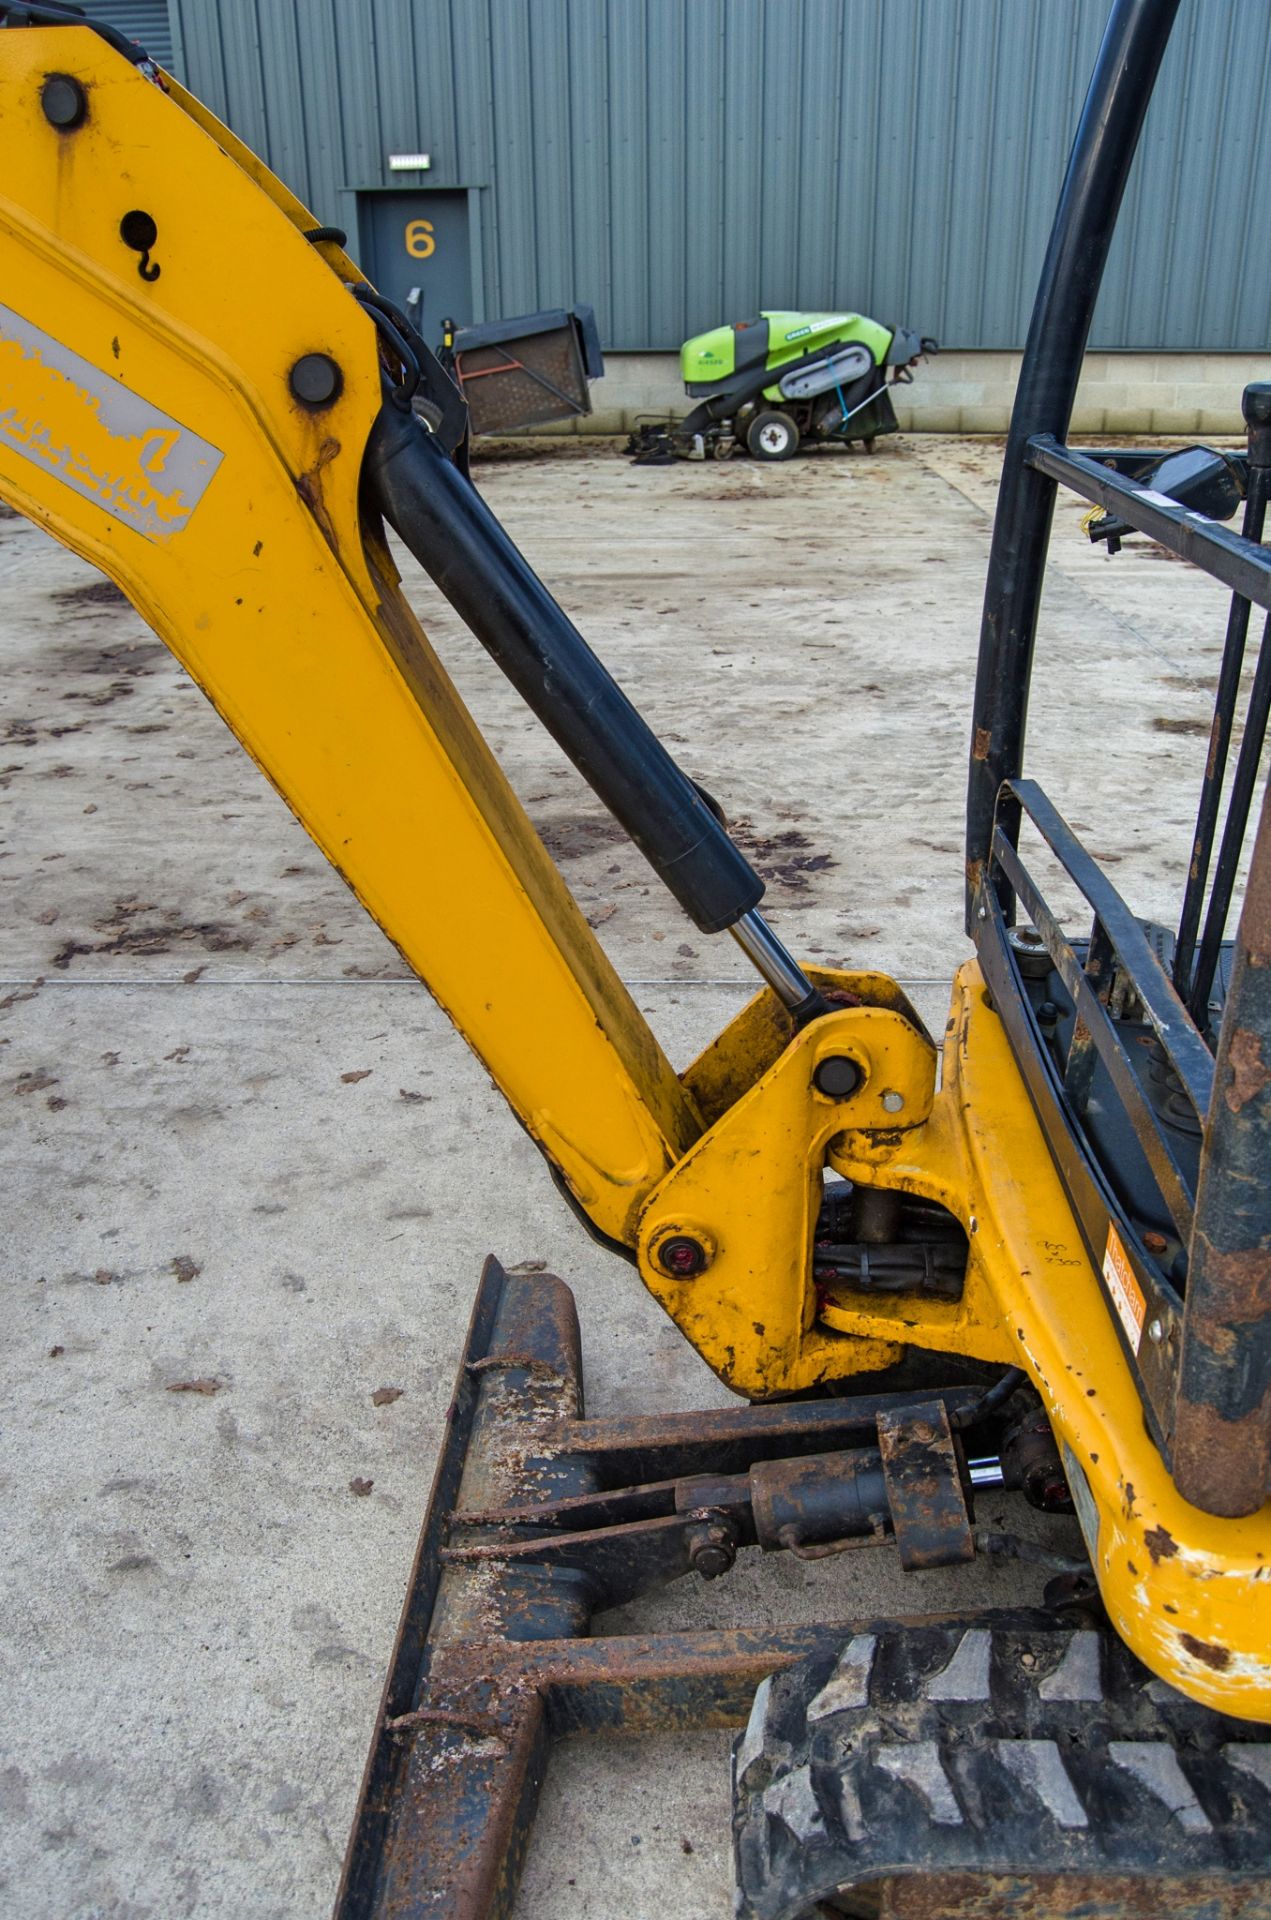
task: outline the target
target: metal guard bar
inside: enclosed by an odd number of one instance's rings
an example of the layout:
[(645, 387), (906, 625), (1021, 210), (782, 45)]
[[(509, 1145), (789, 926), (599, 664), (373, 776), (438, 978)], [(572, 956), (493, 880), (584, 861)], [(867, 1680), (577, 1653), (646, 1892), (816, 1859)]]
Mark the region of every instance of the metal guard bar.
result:
[[(1203, 1120), (1211, 1097), (1214, 1066), (1212, 1055), (1151, 946), (1137, 917), (1038, 784), (1029, 778), (1006, 782), (1003, 789), (1021, 806), (1095, 914), (1144, 1007), (1147, 1016), (1198, 1117)], [(1010, 847), (1011, 859), (1018, 861), (1017, 849)]]
[[(1189, 1181), (1158, 1125), (1113, 1024), (1061, 930), (1008, 838), (998, 829), (993, 842), (994, 864), (1004, 873), (1044, 941), (1052, 961), (1075, 1004), (1078, 1018), (1091, 1036), (1096, 1052), (1107, 1070), (1182, 1241), (1186, 1243), (1191, 1230), (1195, 1199)], [(1195, 1094), (1188, 1088), (1188, 1097), (1195, 1105)]]
[[(1075, 1006), (1078, 1027), (1107, 1071), (1184, 1247), (1191, 1239), (1196, 1203), (1190, 1179), (1178, 1164), (1096, 988), (1034, 882), (1008, 832), (996, 823), (990, 846), (990, 882), (980, 894), (975, 937), (995, 1005), (1003, 1019), (1096, 1267), (1103, 1271), (1110, 1227), (1114, 1227), (1146, 1301), (1144, 1323), (1154, 1336), (1133, 1341), (1123, 1321), (1115, 1316), (1144, 1399), (1149, 1428), (1168, 1461), (1175, 1415), (1175, 1372), (1184, 1311), (1178, 1293), (1155, 1262), (1086, 1143), (1079, 1093), (1071, 1073), (1060, 1073), (1014, 976), (1001, 890), (1016, 896), (1032, 920)], [(1093, 911), (1092, 961), (1101, 940), (1142, 1002), (1145, 1016), (1201, 1123), (1211, 1103), (1214, 1060), (1130, 909), (1035, 781), (1004, 781), (999, 797), (999, 814), (1028, 817)]]
[[(1023, 808), (1069, 876), (1081, 890), (1138, 997), (1199, 1121), (1203, 1123), (1212, 1090), (1213, 1060), (1130, 910), (1034, 782), (1009, 782), (1003, 792)], [(1190, 1236), (1194, 1206), (1193, 1188), (1158, 1123), (1111, 1018), (1009, 837), (998, 827), (992, 845), (992, 861), (1025, 908), (1075, 1004), (1077, 1016), (1109, 1074), (1182, 1241)], [(1080, 1116), (1065, 1084), (1064, 1099), (1072, 1122), (1080, 1126)]]
[(1202, 569), (1248, 600), (1271, 611), (1271, 553), (1266, 548), (1181, 505), (1140, 486), (1086, 454), (1062, 446), (1052, 434), (1044, 433), (1031, 436), (1026, 445), (1025, 464), (1091, 501), (1116, 512), (1138, 530)]
[(1110, 1321), (1118, 1334), (1141, 1396), (1147, 1429), (1166, 1463), (1170, 1465), (1175, 1389), (1174, 1372), (1184, 1313), (1178, 1294), (1153, 1261), (1098, 1162), (1089, 1153), (1081, 1121), (1021, 988), (1008, 937), (1007, 919), (995, 886), (988, 884), (979, 897), (985, 918), (977, 920), (976, 945), (991, 1003), (999, 1015), (1096, 1273), (1103, 1273), (1110, 1228), (1114, 1227), (1146, 1303), (1145, 1321), (1159, 1325), (1161, 1338), (1133, 1340), (1105, 1286)]
[[(1137, 918), (1035, 781), (1004, 782), (1002, 798), (1026, 814), (1085, 899), (1122, 972), (1131, 985), (1199, 1123), (1203, 1125), (1211, 1099), (1214, 1069), (1212, 1056), (1149, 943)], [(1191, 1236), (1196, 1194), (1154, 1113), (1105, 1006), (1009, 836), (998, 825), (990, 849), (992, 870), (1003, 876), (1032, 921), (1075, 1006), (1077, 1018), (1108, 1073), (1184, 1246)], [(1055, 1074), (1056, 1090), (1064, 1106), (1069, 1127), (1081, 1128), (1080, 1105), (1070, 1085)], [(1177, 1293), (1163, 1280), (1160, 1290), (1176, 1308)]]

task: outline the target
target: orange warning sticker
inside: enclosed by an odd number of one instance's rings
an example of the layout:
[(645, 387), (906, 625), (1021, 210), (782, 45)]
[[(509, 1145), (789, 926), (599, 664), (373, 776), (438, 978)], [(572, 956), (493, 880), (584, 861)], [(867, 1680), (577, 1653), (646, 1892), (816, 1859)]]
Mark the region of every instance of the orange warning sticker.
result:
[(1146, 1310), (1145, 1297), (1114, 1224), (1109, 1222), (1108, 1238), (1102, 1268), (1104, 1278), (1124, 1328), (1136, 1350), (1141, 1337)]

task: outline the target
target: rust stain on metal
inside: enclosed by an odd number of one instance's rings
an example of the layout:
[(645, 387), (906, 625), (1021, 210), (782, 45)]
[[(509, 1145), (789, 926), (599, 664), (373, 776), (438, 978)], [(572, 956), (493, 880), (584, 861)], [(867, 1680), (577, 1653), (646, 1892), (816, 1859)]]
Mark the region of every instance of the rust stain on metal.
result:
[(474, 1375), (490, 1372), (501, 1372), (520, 1370), (538, 1378), (559, 1382), (559, 1372), (557, 1368), (532, 1353), (512, 1353), (490, 1356), (468, 1364), (468, 1371)]
[(339, 542), (337, 532), (323, 497), (324, 469), (341, 453), (341, 442), (329, 437), (322, 441), (312, 467), (296, 478), (296, 488), (333, 551), (339, 553)]
[(1248, 1102), (1257, 1098), (1271, 1082), (1271, 1070), (1263, 1060), (1260, 1035), (1251, 1030), (1242, 1028), (1232, 1033), (1226, 1061), (1232, 1077), (1224, 1092), (1225, 1101), (1231, 1113), (1239, 1113)]
[(943, 1402), (932, 1402), (919, 1407), (878, 1415), (877, 1430), (885, 1483), (901, 1565), (907, 1571), (973, 1559), (975, 1547), (963, 1489), (955, 1442)]
[(1271, 786), (1264, 793), (1263, 806), (1251, 860), (1238, 937), (1251, 967), (1257, 969), (1271, 967), (1271, 856)]
[(1186, 1651), (1195, 1658), (1216, 1671), (1223, 1671), (1230, 1663), (1231, 1655), (1227, 1648), (1218, 1644), (1201, 1640), (1185, 1632), (1180, 1635), (1181, 1643)]
[(1271, 1252), (1260, 1246), (1224, 1252), (1208, 1241), (1205, 1245), (1204, 1269), (1207, 1293), (1216, 1292), (1220, 1305), (1216, 1308), (1206, 1301), (1197, 1315), (1198, 1330), (1207, 1343), (1217, 1351), (1222, 1349), (1216, 1337), (1221, 1332), (1231, 1332), (1217, 1317), (1219, 1310), (1227, 1323), (1256, 1322), (1271, 1313)]
[(1271, 1190), (1265, 1174), (1271, 1079), (1271, 793), (1269, 787), (1250, 860), (1248, 881), (1237, 934), (1215, 1077), (1216, 1097), (1210, 1102), (1191, 1243), (1175, 1414), (1174, 1478), (1182, 1495), (1208, 1512), (1230, 1518), (1255, 1513), (1264, 1503), (1271, 1476)]
[(400, 1735), (435, 1726), (454, 1728), (472, 1733), (483, 1739), (493, 1739), (504, 1747), (511, 1745), (507, 1726), (493, 1714), (467, 1713), (443, 1709), (420, 1708), (386, 1719), (384, 1725), (386, 1731)]
[(1258, 1511), (1267, 1495), (1267, 1435), (1271, 1425), (1271, 1385), (1258, 1404), (1240, 1418), (1229, 1418), (1214, 1408), (1199, 1401), (1184, 1403), (1180, 1393), (1178, 1405), (1188, 1416), (1176, 1426), (1174, 1453), (1175, 1480), (1184, 1496), (1209, 1512), (1233, 1519)]
[(493, 1680), (499, 1704), (530, 1694), (548, 1700), (578, 1724), (633, 1732), (670, 1730), (679, 1725), (741, 1725), (747, 1719), (755, 1687), (769, 1674), (795, 1664), (823, 1645), (851, 1635), (856, 1623), (810, 1627), (711, 1629), (656, 1635), (623, 1635), (550, 1641), (460, 1643), (438, 1648), (432, 1677), (453, 1693)]
[(980, 726), (975, 732), (973, 750), (973, 758), (980, 763), (986, 761), (990, 753), (992, 742), (991, 730)]
[(1178, 1546), (1170, 1532), (1161, 1524), (1146, 1531), (1144, 1538), (1148, 1551), (1154, 1563), (1158, 1564), (1164, 1559), (1170, 1559), (1178, 1554)]
[(1118, 1916), (1118, 1920), (1160, 1920), (1161, 1915), (1202, 1913), (1224, 1917), (1257, 1910), (1229, 1880), (1213, 1874), (1187, 1873), (1184, 1877), (1110, 1871), (1026, 1873), (921, 1872), (871, 1882), (865, 1890), (871, 1910), (881, 1894), (880, 1911), (890, 1920), (1055, 1920), (1056, 1916), (1083, 1915)]
[(833, 987), (824, 990), (824, 996), (829, 1004), (844, 1007), (857, 1007), (867, 1004), (859, 995), (844, 987)]

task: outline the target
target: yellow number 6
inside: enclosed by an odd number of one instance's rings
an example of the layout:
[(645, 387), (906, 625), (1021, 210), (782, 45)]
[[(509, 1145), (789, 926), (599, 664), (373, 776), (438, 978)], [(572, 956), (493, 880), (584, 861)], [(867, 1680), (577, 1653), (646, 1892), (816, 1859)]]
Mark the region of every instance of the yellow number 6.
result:
[(417, 219), (407, 223), (404, 235), (406, 251), (413, 257), (423, 259), (429, 258), (435, 251), (436, 245), (432, 221)]

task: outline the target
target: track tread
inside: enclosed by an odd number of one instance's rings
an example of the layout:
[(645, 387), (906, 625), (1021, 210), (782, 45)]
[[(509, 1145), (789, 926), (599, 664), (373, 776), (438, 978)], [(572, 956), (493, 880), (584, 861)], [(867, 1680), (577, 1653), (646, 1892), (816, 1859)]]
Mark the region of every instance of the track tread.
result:
[[(1154, 1679), (1111, 1632), (1092, 1625), (1025, 1627), (980, 1618), (963, 1625), (906, 1626), (856, 1633), (840, 1649), (773, 1677), (759, 1689), (750, 1721), (734, 1748), (734, 1842), (739, 1920), (799, 1920), (844, 1887), (866, 1888), (902, 1876), (930, 1877), (932, 1890), (951, 1875), (1097, 1877), (1114, 1883), (1103, 1908), (1083, 1894), (1088, 1919), (1139, 1912), (1147, 1881), (1169, 1904), (1198, 1881), (1225, 1889), (1205, 1915), (1271, 1920), (1271, 1728), (1216, 1715)], [(1018, 1894), (1001, 1911), (1028, 1912)]]

